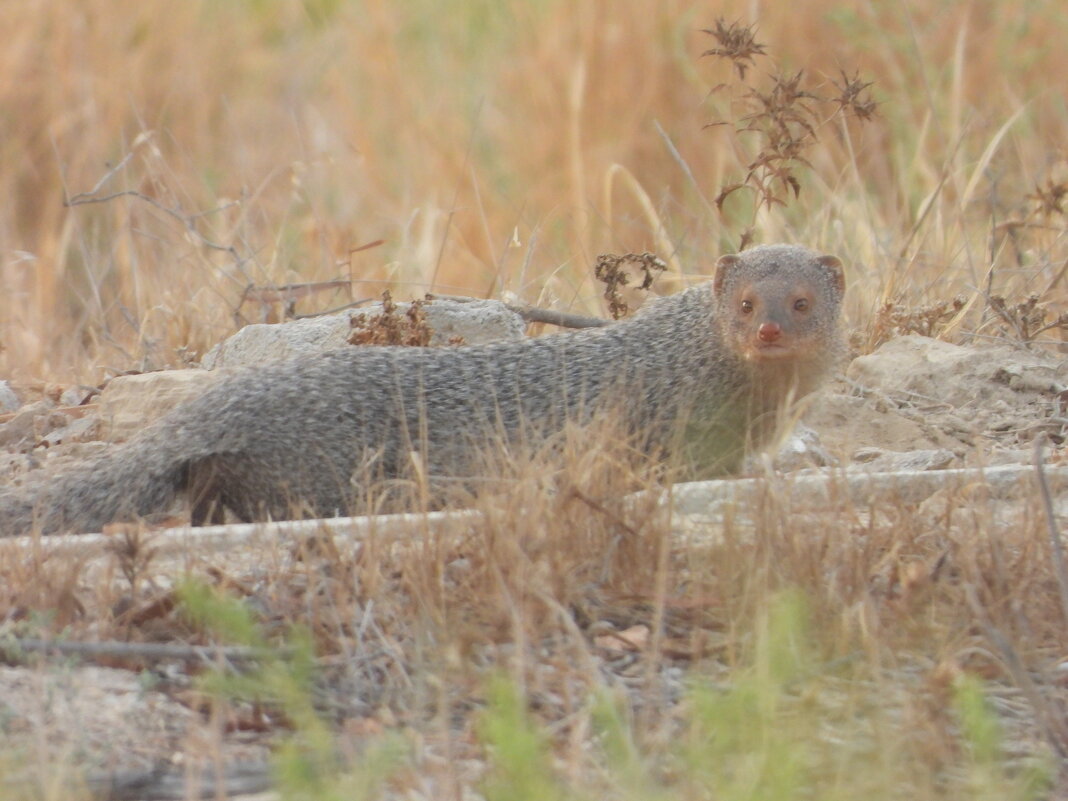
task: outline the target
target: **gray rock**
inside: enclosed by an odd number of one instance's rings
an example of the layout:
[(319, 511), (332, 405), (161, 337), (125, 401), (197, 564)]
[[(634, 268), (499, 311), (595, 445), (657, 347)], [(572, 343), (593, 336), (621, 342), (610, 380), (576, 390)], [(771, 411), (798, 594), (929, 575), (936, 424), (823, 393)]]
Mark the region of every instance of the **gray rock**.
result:
[(222, 373), (193, 369), (161, 371), (136, 375), (119, 376), (112, 379), (101, 393), (99, 402), (103, 436), (112, 441), (125, 440), (135, 432), (181, 403), (198, 395), (219, 377)]
[(7, 381), (0, 381), (0, 413), (9, 413), (18, 410), (21, 405), (19, 399)]
[(891, 340), (871, 354), (854, 359), (847, 371), (849, 378), (868, 388), (891, 393), (908, 393), (918, 402), (945, 403), (957, 408), (966, 408), (978, 405), (988, 407), (1000, 400), (1014, 405), (1025, 392), (1049, 398), (1065, 389), (1066, 365), (1049, 354), (1008, 346), (974, 348), (956, 345), (917, 335), (908, 335)]
[(860, 449), (851, 456), (855, 464), (849, 466), (851, 470), (875, 472), (896, 472), (942, 470), (948, 468), (954, 461), (956, 457), (952, 451), (945, 449), (926, 449), (904, 452), (897, 452), (872, 447)]
[(65, 425), (48, 432), (41, 441), (51, 447), (62, 443), (81, 442), (97, 439), (101, 425), (100, 417), (95, 416), (78, 417)]
[[(964, 486), (978, 483), (989, 487), (992, 497), (1010, 497), (1033, 487), (1034, 469), (1028, 465), (1002, 465), (978, 469), (958, 468), (943, 470), (911, 470), (884, 472), (864, 470), (769, 478), (721, 480), (678, 484), (671, 489), (671, 514), (715, 516), (721, 514), (725, 505), (744, 512), (759, 509), (762, 496), (770, 491), (780, 500), (797, 508), (840, 508), (845, 499), (860, 506), (888, 500), (897, 503), (919, 503), (942, 489), (958, 490)], [(1059, 494), (1068, 489), (1068, 467), (1048, 466), (1045, 475), (1053, 491)]]
[[(33, 447), (38, 436), (46, 432), (48, 428), (46, 419), (54, 408), (54, 404), (46, 400), (41, 400), (23, 407), (8, 421), (0, 425), (0, 447), (8, 449), (21, 450), (28, 450)], [(45, 423), (40, 423), (41, 419), (45, 419)]]
[(786, 440), (775, 455), (773, 462), (774, 468), (780, 471), (787, 472), (817, 466), (828, 466), (837, 465), (837, 460), (823, 446), (819, 436), (816, 431), (802, 424), (798, 425)]
[[(211, 370), (220, 368), (259, 364), (346, 347), (352, 330), (352, 319), (369, 318), (382, 313), (382, 304), (376, 304), (369, 307), (328, 316), (298, 320), (279, 324), (253, 324), (245, 327), (207, 353), (202, 360), (202, 367)], [(461, 337), (466, 345), (520, 339), (524, 336), (525, 324), (521, 317), (499, 301), (479, 300), (464, 302), (438, 299), (424, 305), (427, 323), (432, 331), (431, 345), (446, 345), (455, 337)], [(402, 316), (410, 304), (397, 303), (397, 314)]]

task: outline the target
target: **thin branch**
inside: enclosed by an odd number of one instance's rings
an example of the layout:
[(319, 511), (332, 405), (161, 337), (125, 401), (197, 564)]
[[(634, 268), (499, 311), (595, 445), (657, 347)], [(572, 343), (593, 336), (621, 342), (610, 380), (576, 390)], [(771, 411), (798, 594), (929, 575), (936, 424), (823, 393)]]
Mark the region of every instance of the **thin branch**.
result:
[(347, 288), (351, 285), (347, 279), (335, 279), (322, 281), (295, 283), (280, 285), (248, 285), (243, 292), (238, 305), (251, 301), (262, 303), (290, 302), (307, 297), (320, 292)]
[(1062, 759), (1068, 758), (1068, 730), (1052, 705), (1048, 703), (1029, 673), (1024, 666), (1018, 653), (1009, 640), (993, 623), (979, 599), (974, 585), (966, 584), (963, 588), (967, 602), (987, 638), (1000, 652), (1010, 676), (1032, 708), (1035, 718), (1042, 730), (1046, 740), (1057, 755)]
[(221, 658), (230, 663), (248, 662), (266, 658), (275, 658), (288, 652), (285, 648), (262, 648), (238, 646), (202, 646), (156, 643), (136, 643), (113, 641), (83, 642), (51, 640), (32, 638), (5, 638), (0, 641), (0, 656), (17, 660), (24, 653), (60, 654), (78, 656), (93, 660), (102, 659), (133, 659), (153, 662), (160, 661), (177, 661), (215, 663)]
[(1064, 623), (1068, 627), (1068, 566), (1066, 566), (1064, 548), (1055, 517), (1051, 493), (1044, 468), (1043, 459), (1043, 450), (1048, 436), (1043, 431), (1034, 438), (1033, 463), (1046, 518), (1055, 572), (1057, 578)]
[(569, 497), (578, 500), (606, 517), (610, 522), (626, 531), (633, 538), (639, 537), (639, 531), (629, 524), (618, 515), (606, 507), (600, 502), (595, 499), (591, 498), (577, 488), (571, 487)]
[[(178, 210), (168, 207), (157, 200), (136, 190), (122, 190), (101, 196), (95, 196), (96, 188), (91, 192), (79, 193), (64, 200), (64, 206), (69, 207), (107, 202), (125, 196), (137, 198), (145, 202), (182, 223), (186, 230), (207, 248), (217, 250), (228, 254), (241, 264), (248, 259), (242, 259), (232, 245), (222, 245), (207, 238), (197, 230), (192, 218)], [(215, 208), (212, 212), (220, 210)]]
[(689, 165), (682, 156), (669, 136), (660, 124), (658, 120), (654, 119), (653, 124), (669, 152), (689, 181), (692, 187), (704, 205), (710, 216), (715, 216), (715, 209), (706, 197)]
[(335, 314), (350, 309), (357, 308), (381, 301), (381, 297), (370, 297), (357, 300), (343, 305), (320, 311), (298, 314), (294, 314), (292, 319), (297, 320), (318, 318)]
[(1068, 329), (1068, 312), (1060, 315), (1051, 322), (1036, 329), (1031, 337), (1031, 341), (1034, 341), (1037, 336), (1049, 330), (1060, 328), (1064, 328)]
[[(579, 329), (601, 327), (608, 325), (611, 321), (600, 318), (546, 309), (525, 304), (518, 304), (504, 303), (507, 308), (529, 322), (545, 323), (563, 327)], [(427, 296), (429, 300), (440, 299), (463, 303), (475, 301), (479, 299), (469, 297), (432, 293)]]
[(518, 314), (525, 320), (529, 322), (545, 323), (561, 327), (579, 329), (603, 327), (611, 322), (601, 318), (558, 311), (525, 305), (506, 304), (509, 309)]
[(86, 777), (86, 784), (92, 798), (101, 801), (180, 801), (190, 798), (226, 798), (264, 792), (271, 789), (275, 783), (273, 766), (267, 761), (227, 765), (220, 775), (210, 769), (205, 769), (194, 779), (187, 771), (165, 763), (147, 770), (91, 773)]
[(69, 207), (77, 204), (85, 198), (89, 198), (96, 195), (103, 187), (108, 182), (127, 164), (134, 154), (136, 150), (131, 150), (115, 165), (104, 174), (93, 188), (87, 192), (77, 194), (64, 198), (64, 206)]

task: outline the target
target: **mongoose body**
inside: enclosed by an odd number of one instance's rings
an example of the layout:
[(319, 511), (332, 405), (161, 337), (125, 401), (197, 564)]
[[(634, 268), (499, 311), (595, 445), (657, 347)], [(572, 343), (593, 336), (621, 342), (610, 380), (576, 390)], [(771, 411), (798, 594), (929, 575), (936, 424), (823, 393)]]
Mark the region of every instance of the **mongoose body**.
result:
[(721, 258), (713, 281), (650, 303), (630, 319), (597, 329), (482, 346), (445, 348), (353, 347), (238, 372), (220, 381), (116, 448), (41, 485), (0, 490), (0, 534), (98, 530), (109, 522), (165, 511), (180, 491), (191, 497), (194, 525), (217, 519), (223, 506), (245, 521), (360, 512), (368, 481), (412, 475), (412, 464), (430, 478), (471, 476), (479, 470), (478, 450), (502, 442), (511, 445), (543, 441), (569, 422), (584, 423), (612, 411), (643, 448), (683, 461), (689, 476), (703, 477), (735, 470), (747, 448), (765, 443), (784, 404), (813, 390), (835, 362), (840, 346), (837, 323), (844, 278), (839, 260), (796, 246), (772, 245)]

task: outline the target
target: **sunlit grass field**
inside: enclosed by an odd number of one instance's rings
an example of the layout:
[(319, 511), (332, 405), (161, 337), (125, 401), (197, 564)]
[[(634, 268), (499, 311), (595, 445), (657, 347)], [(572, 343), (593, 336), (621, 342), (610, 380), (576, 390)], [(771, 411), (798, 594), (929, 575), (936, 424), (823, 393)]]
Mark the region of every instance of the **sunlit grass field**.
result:
[[(749, 229), (753, 242), (792, 241), (838, 254), (849, 264), (850, 324), (863, 329), (885, 300), (925, 303), (964, 294), (971, 302), (966, 328), (981, 329), (985, 293), (1063, 303), (1065, 140), (1064, 36), (1068, 11), (1060, 2), (894, 4), (803, 2), (786, 9), (677, 2), (402, 2), (64, 2), (44, 0), (0, 6), (7, 42), (0, 57), (0, 259), (0, 371), (32, 380), (98, 380), (108, 370), (180, 365), (246, 322), (280, 313), (241, 300), (244, 288), (351, 277), (352, 292), (320, 293), (297, 304), (301, 314), (376, 295), (388, 283), (403, 297), (431, 290), (491, 296), (509, 292), (527, 301), (577, 310), (601, 310), (590, 267), (599, 253), (653, 250), (693, 276), (707, 275), (717, 254), (736, 249)], [(779, 191), (786, 205), (762, 206), (752, 191), (735, 192), (716, 208), (721, 189), (741, 181), (765, 142), (746, 128), (746, 91), (767, 92), (774, 76), (800, 72), (805, 92), (831, 98), (845, 75), (868, 83), (878, 111), (868, 123), (835, 113), (834, 103), (812, 100), (814, 129), (793, 167), (801, 192)], [(756, 24), (756, 41), (765, 46), (741, 79), (729, 60), (709, 54), (715, 19)], [(94, 199), (132, 191), (101, 203), (65, 207), (64, 200), (95, 189)]]
[[(843, 258), (849, 287), (846, 314), (853, 349), (867, 351), (893, 332), (888, 303), (908, 313), (959, 297), (935, 331), (953, 342), (1032, 339), (1006, 311), (1029, 298), (1048, 320), (1068, 310), (1068, 9), (1062, 0), (962, 2), (735, 4), (673, 0), (365, 0), (37, 0), (0, 3), (0, 304), (0, 377), (22, 385), (96, 383), (120, 371), (186, 366), (242, 325), (331, 309), (391, 290), (398, 300), (433, 292), (514, 298), (545, 307), (604, 315), (607, 310), (591, 269), (599, 254), (654, 252), (670, 265), (657, 291), (710, 275), (716, 257), (748, 243), (797, 242)], [(631, 529), (593, 502), (572, 505), (541, 481), (547, 470), (530, 470), (517, 501), (486, 507), (485, 552), (465, 528), (463, 548), (356, 559), (328, 579), (337, 604), (379, 603), (383, 638), (408, 660), (391, 701), (411, 712), (400, 726), (410, 748), (398, 767), (353, 761), (411, 791), (436, 770), (458, 799), (465, 779), (450, 747), (489, 766), (477, 785), (487, 798), (1031, 798), (1055, 786), (1068, 739), (1051, 671), (1067, 648), (1044, 543), (1045, 519), (1031, 507), (1007, 542), (987, 506), (956, 494), (925, 508), (845, 509), (815, 520), (770, 501), (753, 544), (725, 529), (717, 546), (672, 552), (665, 526)], [(656, 619), (632, 697), (604, 686), (576, 609), (589, 599), (627, 606), (623, 621)], [(573, 479), (586, 498), (617, 499), (634, 487), (608, 449), (572, 454)], [(280, 600), (278, 619), (296, 619), (323, 642), (346, 643), (352, 632), (312, 605)], [(45, 600), (81, 578), (52, 562), (22, 571), (18, 591)], [(658, 670), (693, 655), (681, 698), (661, 699)], [(285, 304), (248, 289), (345, 280)], [(332, 760), (335, 731), (315, 720), (296, 733), (323, 735)], [(726, 47), (718, 32), (752, 32), (749, 50)], [(471, 667), (486, 642), (500, 672)], [(1036, 338), (1053, 351), (1061, 333), (1052, 328)], [(103, 610), (116, 605), (111, 589), (97, 588)], [(330, 785), (315, 797), (342, 797), (344, 785)], [(308, 700), (285, 685), (289, 704)]]

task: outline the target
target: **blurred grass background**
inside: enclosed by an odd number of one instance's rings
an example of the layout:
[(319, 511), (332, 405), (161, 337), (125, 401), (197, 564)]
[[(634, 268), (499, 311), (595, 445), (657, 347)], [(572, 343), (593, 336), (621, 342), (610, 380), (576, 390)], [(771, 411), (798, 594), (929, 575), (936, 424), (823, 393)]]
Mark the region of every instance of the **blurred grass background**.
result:
[[(352, 277), (352, 293), (319, 294), (298, 304), (301, 313), (375, 295), (388, 284), (403, 298), (430, 290), (495, 296), (507, 290), (528, 301), (578, 310), (600, 310), (590, 266), (601, 252), (659, 250), (666, 240), (687, 274), (707, 274), (717, 254), (737, 248), (750, 225), (756, 242), (797, 241), (841, 256), (849, 263), (850, 321), (863, 328), (886, 299), (919, 304), (965, 293), (980, 316), (983, 293), (1027, 296), (1064, 308), (1066, 135), (1065, 71), (1068, 7), (1054, 0), (879, 4), (800, 0), (787, 6), (670, 0), (568, 3), (557, 0), (182, 0), (39, 0), (0, 4), (6, 45), (0, 52), (0, 254), (0, 375), (24, 379), (98, 380), (105, 370), (180, 365), (248, 321), (275, 318), (241, 299), (244, 287)], [(754, 215), (752, 201), (737, 192), (717, 211), (714, 200), (722, 188), (742, 179), (754, 144), (722, 120), (737, 121), (739, 89), (731, 64), (700, 54), (714, 44), (702, 31), (719, 17), (757, 25), (757, 39), (768, 48), (746, 78), (758, 86), (773, 72), (805, 71), (806, 86), (822, 92), (843, 72), (871, 82), (879, 113), (869, 124), (828, 120), (799, 170), (800, 197)], [(135, 191), (106, 202), (65, 207), (64, 197), (91, 190), (107, 175), (96, 196)], [(636, 196), (635, 184), (647, 194), (664, 227), (663, 239)]]

